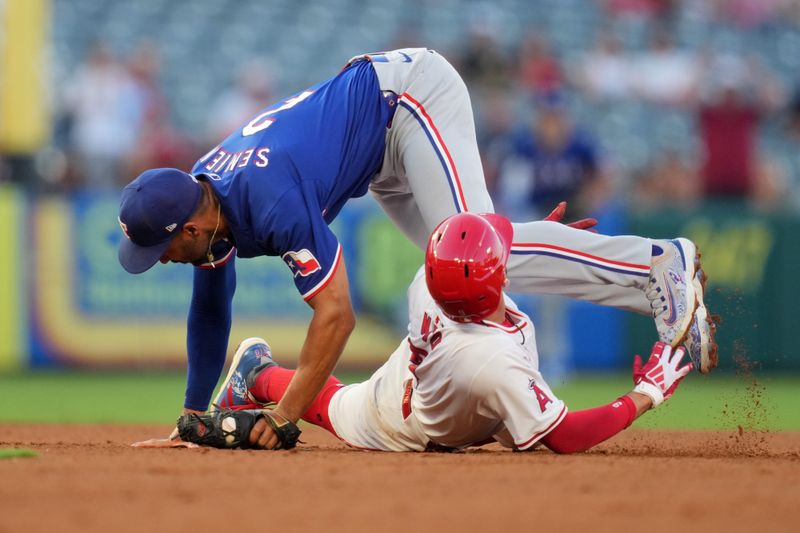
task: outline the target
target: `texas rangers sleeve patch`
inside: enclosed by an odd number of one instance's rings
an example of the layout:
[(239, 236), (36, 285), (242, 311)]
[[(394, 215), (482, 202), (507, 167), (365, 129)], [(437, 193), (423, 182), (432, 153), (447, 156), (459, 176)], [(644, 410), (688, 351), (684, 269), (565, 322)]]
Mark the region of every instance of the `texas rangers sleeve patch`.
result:
[(299, 251), (290, 251), (284, 254), (282, 258), (286, 263), (295, 277), (299, 276), (306, 277), (317, 271), (321, 270), (320, 263), (308, 249), (302, 249)]

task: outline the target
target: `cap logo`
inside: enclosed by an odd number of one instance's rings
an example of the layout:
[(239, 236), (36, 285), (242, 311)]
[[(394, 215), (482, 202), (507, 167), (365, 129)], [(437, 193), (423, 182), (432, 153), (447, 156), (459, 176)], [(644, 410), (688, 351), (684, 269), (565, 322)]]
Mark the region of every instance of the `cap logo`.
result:
[(130, 235), (129, 235), (127, 226), (124, 222), (123, 223), (119, 217), (118, 216), (118, 221), (121, 228), (123, 232), (128, 239), (130, 239)]
[(168, 225), (164, 228), (170, 233), (172, 232), (176, 229), (177, 225), (177, 223), (173, 223)]

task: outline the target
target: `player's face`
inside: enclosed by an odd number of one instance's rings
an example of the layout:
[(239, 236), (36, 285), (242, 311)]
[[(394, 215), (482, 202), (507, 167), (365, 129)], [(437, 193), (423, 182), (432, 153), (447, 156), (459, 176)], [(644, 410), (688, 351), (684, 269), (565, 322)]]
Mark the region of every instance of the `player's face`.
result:
[(190, 263), (197, 266), (206, 262), (211, 236), (211, 232), (204, 232), (200, 231), (192, 232), (185, 229), (181, 233), (173, 238), (170, 245), (160, 259), (160, 262), (165, 264), (169, 262), (182, 263)]

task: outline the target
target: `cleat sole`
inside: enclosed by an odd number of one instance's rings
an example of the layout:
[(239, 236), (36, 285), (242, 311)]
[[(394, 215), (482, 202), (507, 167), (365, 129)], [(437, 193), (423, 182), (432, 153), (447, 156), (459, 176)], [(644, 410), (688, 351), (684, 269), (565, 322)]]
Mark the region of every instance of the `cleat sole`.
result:
[(710, 316), (704, 303), (701, 306), (701, 301), (704, 297), (706, 284), (708, 279), (700, 263), (701, 253), (697, 248), (695, 259), (695, 270), (698, 275), (694, 277), (692, 282), (695, 288), (697, 306), (695, 310), (696, 318), (699, 320), (705, 321), (708, 326), (709, 337), (707, 345), (705, 349), (701, 349), (700, 360), (700, 365), (697, 370), (702, 374), (707, 374), (717, 367), (718, 363), (718, 345), (716, 341), (716, 330), (718, 319)]

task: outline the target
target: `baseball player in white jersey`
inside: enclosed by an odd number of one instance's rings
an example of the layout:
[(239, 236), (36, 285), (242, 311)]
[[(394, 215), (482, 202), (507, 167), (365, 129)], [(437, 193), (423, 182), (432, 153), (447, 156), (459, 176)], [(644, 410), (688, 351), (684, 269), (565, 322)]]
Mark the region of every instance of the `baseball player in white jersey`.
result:
[[(651, 407), (657, 406), (673, 393), (679, 381), (690, 372), (692, 365), (679, 366), (685, 351), (680, 347), (673, 356), (669, 345), (657, 343), (646, 366), (637, 357), (634, 364), (635, 389), (610, 404), (569, 414), (565, 403), (556, 397), (539, 371), (534, 325), (502, 291), (507, 282), (505, 268), (512, 235), (511, 223), (500, 215), (462, 213), (446, 219), (434, 232), (427, 246), (425, 266), (418, 272), (409, 289), (409, 333), (386, 362), (367, 382), (345, 386), (332, 377), (303, 418), (328, 430), (355, 448), (389, 451), (455, 450), (496, 441), (508, 448), (527, 451), (541, 441), (560, 454), (584, 450), (616, 434)], [(294, 371), (278, 367), (272, 360), (267, 343), (252, 337), (240, 345), (214, 404), (223, 409), (249, 409), (280, 400)], [(257, 447), (265, 425), (255, 426), (249, 440)]]
[(421, 268), (409, 289), (409, 333), (383, 366), (366, 382), (345, 387), (333, 397), (329, 408), (332, 425), (338, 437), (351, 445), (363, 448), (393, 451), (423, 451), (431, 443), (452, 448), (461, 448), (494, 439), (507, 447), (525, 449), (533, 445), (566, 416), (566, 406), (553, 393), (539, 372), (534, 327), (529, 317), (519, 311), (510, 298), (505, 297), (506, 312), (516, 321), (511, 325), (486, 321), (478, 323), (460, 323), (448, 318), (436, 304), (427, 288), (424, 273)]

